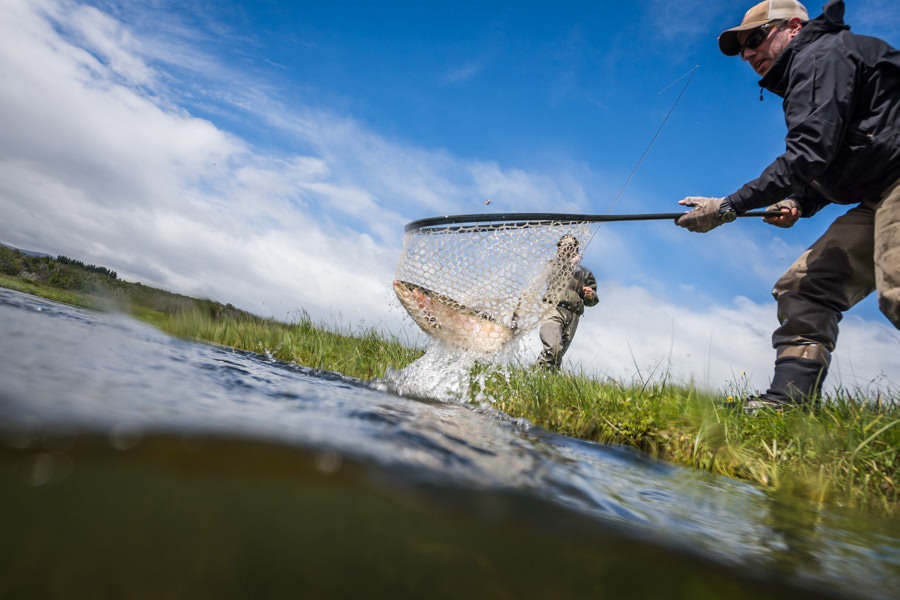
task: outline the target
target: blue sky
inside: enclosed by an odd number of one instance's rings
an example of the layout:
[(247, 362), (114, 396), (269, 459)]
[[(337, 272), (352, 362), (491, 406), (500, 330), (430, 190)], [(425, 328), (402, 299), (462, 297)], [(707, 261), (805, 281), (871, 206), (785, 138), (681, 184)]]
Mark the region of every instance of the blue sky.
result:
[[(126, 278), (188, 294), (205, 295), (268, 316), (289, 320), (303, 310), (322, 322), (372, 326), (415, 339), (415, 328), (389, 289), (406, 221), (438, 215), (480, 212), (677, 213), (677, 200), (690, 195), (724, 196), (755, 176), (783, 149), (784, 126), (779, 99), (767, 93), (761, 103), (755, 75), (745, 63), (719, 54), (715, 35), (738, 22), (749, 4), (732, 1), (569, 2), (233, 2), (4, 0), (0, 10), (0, 242), (108, 266)], [(748, 218), (701, 236), (664, 222), (604, 224), (584, 255), (601, 282), (602, 303), (587, 313), (571, 351), (569, 366), (620, 379), (662, 375), (720, 390), (738, 381), (765, 388), (773, 359), (768, 337), (777, 323), (769, 290), (776, 279), (843, 209), (832, 208), (785, 231)], [(900, 384), (899, 336), (869, 298), (844, 320), (830, 384), (851, 387)], [(856, 32), (876, 35), (900, 46), (900, 8), (894, 0), (848, 1), (846, 19)], [(684, 94), (617, 203), (612, 203), (683, 90)]]

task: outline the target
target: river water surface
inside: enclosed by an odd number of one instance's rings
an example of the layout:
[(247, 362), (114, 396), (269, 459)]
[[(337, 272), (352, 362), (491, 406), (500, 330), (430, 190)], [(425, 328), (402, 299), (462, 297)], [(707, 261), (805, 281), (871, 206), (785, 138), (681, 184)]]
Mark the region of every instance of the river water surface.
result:
[(634, 451), (559, 437), (482, 405), (409, 398), (390, 379), (368, 382), (276, 361), (261, 355), (179, 340), (126, 317), (82, 310), (0, 288), (0, 519), (4, 536), (0, 551), (0, 597), (231, 598), (263, 597), (518, 598), (896, 598), (900, 585), (900, 527), (897, 523), (791, 504), (740, 482), (656, 461)]

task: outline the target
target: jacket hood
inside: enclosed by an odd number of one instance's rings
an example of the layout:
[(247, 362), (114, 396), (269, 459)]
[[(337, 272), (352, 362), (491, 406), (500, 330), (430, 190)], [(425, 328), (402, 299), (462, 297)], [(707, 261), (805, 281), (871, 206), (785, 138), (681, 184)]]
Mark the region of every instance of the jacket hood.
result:
[(844, 23), (844, 16), (845, 6), (843, 0), (830, 0), (823, 8), (823, 13), (806, 24), (776, 60), (769, 71), (758, 83), (762, 87), (782, 97), (787, 87), (787, 78), (788, 68), (795, 55), (807, 46), (824, 35), (850, 29), (850, 26)]

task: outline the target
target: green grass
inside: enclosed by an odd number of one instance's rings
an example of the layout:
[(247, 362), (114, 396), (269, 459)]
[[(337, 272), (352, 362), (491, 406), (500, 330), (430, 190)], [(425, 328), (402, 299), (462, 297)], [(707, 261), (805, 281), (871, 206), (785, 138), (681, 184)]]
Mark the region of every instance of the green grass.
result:
[(289, 324), (272, 320), (252, 318), (213, 318), (195, 309), (174, 314), (158, 316), (151, 319), (147, 315), (139, 316), (175, 336), (213, 343), (268, 355), (278, 359), (322, 370), (339, 372), (360, 379), (371, 379), (384, 376), (387, 369), (402, 369), (423, 354), (422, 350), (409, 347), (396, 338), (375, 330), (355, 334), (313, 324), (308, 315), (303, 314), (298, 322)]
[(551, 431), (587, 440), (632, 446), (661, 459), (757, 483), (766, 489), (791, 494), (815, 503), (843, 506), (896, 516), (900, 507), (900, 410), (896, 399), (872, 403), (868, 398), (843, 395), (827, 398), (817, 409), (747, 415), (738, 407), (730, 406), (725, 395), (702, 393), (689, 387), (661, 383), (631, 386), (599, 381), (583, 376), (514, 369), (476, 378), (482, 392), (504, 413), (527, 419)]
[[(793, 495), (818, 505), (840, 506), (892, 516), (900, 515), (900, 407), (897, 396), (870, 398), (860, 395), (842, 394), (827, 398), (817, 410), (748, 415), (727, 405), (727, 394), (707, 394), (689, 386), (646, 382), (631, 386), (581, 375), (479, 365), (472, 372), (471, 398), (484, 399), (511, 416), (525, 418), (547, 430), (580, 439), (631, 446), (664, 460), (752, 482), (769, 491)], [(87, 308), (123, 310), (175, 336), (266, 354), (282, 360), (363, 379), (382, 377), (388, 368), (403, 369), (424, 352), (387, 333), (371, 330), (359, 334), (313, 323), (304, 313), (296, 324), (265, 319), (207, 300), (197, 300), (91, 273), (89, 278), (60, 276), (54, 264), (43, 271), (63, 281), (74, 281), (79, 290), (59, 289), (32, 275), (28, 277), (0, 275), (0, 286)]]
[(0, 274), (0, 286), (71, 305), (94, 310), (114, 310), (127, 313), (176, 337), (212, 343), (267, 355), (282, 360), (322, 370), (339, 372), (360, 379), (371, 379), (384, 376), (387, 369), (402, 369), (423, 354), (424, 350), (413, 347), (392, 335), (372, 329), (363, 333), (338, 330), (332, 327), (316, 325), (303, 313), (297, 323), (287, 323), (261, 318), (210, 302), (179, 297), (173, 298), (148, 294), (143, 298), (133, 296), (112, 301), (109, 296), (60, 289), (25, 279)]
[(6, 288), (75, 306), (96, 310), (104, 309), (104, 304), (100, 299), (86, 294), (57, 288), (25, 279), (6, 275), (0, 273), (0, 287)]

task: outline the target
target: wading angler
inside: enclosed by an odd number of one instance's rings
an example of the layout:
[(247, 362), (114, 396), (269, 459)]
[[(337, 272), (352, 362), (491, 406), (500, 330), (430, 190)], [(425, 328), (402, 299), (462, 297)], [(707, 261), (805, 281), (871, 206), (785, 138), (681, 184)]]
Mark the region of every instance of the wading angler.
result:
[(805, 6), (793, 0), (770, 0), (751, 7), (739, 25), (723, 32), (718, 39), (720, 49), (727, 56), (740, 56), (762, 78), (758, 85), (782, 98), (787, 129), (786, 149), (756, 178), (725, 198), (687, 197), (678, 203), (695, 208), (681, 216), (675, 223), (694, 232), (707, 232), (751, 209), (770, 206), (780, 214), (764, 218), (769, 224), (789, 228), (801, 217), (810, 217), (829, 203), (852, 205), (782, 276), (773, 288), (780, 325), (771, 338), (776, 351), (775, 372), (769, 389), (762, 395), (747, 399), (744, 406), (749, 412), (813, 402), (819, 394), (836, 344), (841, 315), (875, 290), (881, 312), (900, 330), (900, 53), (882, 40), (853, 33), (843, 20), (844, 4), (841, 0), (830, 0), (819, 17), (809, 20)]

